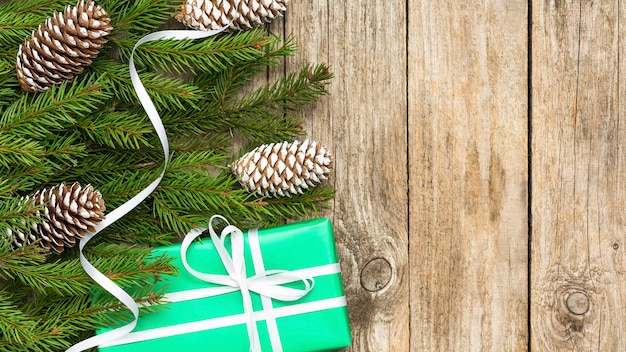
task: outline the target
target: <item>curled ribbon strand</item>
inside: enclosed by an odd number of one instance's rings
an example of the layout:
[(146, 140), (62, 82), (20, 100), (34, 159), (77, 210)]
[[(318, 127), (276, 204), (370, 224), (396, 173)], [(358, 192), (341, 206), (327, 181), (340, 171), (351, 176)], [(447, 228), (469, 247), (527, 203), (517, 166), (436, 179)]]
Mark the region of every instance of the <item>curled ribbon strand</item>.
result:
[[(224, 293), (241, 291), (248, 335), (250, 342), (250, 351), (261, 352), (260, 344), (254, 311), (250, 292), (254, 292), (264, 297), (284, 301), (295, 301), (307, 295), (314, 288), (314, 281), (312, 277), (299, 275), (293, 272), (284, 270), (271, 270), (256, 272), (254, 276), (247, 277), (244, 253), (244, 235), (240, 229), (232, 225), (222, 216), (215, 215), (210, 218), (208, 230), (217, 252), (228, 274), (226, 275), (210, 274), (197, 271), (190, 266), (187, 260), (187, 251), (192, 242), (204, 232), (205, 228), (199, 228), (192, 231), (185, 237), (181, 245), (181, 259), (184, 267), (191, 275), (206, 282), (231, 287)], [(216, 218), (228, 223), (219, 236), (214, 230), (213, 223)], [(285, 287), (280, 285), (301, 281), (304, 285), (303, 289)], [(230, 235), (232, 255), (228, 253), (225, 244)], [(263, 259), (253, 255), (252, 257), (255, 264)], [(249, 236), (256, 236), (256, 230), (250, 230)]]
[(134, 46), (129, 61), (129, 68), (131, 80), (139, 100), (150, 120), (159, 138), (164, 155), (163, 168), (159, 176), (147, 187), (122, 205), (107, 214), (106, 219), (100, 222), (94, 232), (86, 234), (79, 242), (79, 253), (81, 265), (85, 271), (93, 280), (119, 300), (133, 313), (134, 320), (128, 324), (82, 341), (69, 348), (65, 352), (79, 352), (119, 338), (129, 333), (135, 328), (139, 315), (139, 307), (128, 293), (123, 290), (101, 272), (96, 269), (85, 257), (83, 251), (89, 241), (105, 228), (121, 218), (136, 207), (154, 191), (164, 176), (169, 157), (169, 144), (164, 126), (156, 108), (150, 98), (138, 75), (134, 61), (134, 55), (136, 48), (147, 42), (165, 39), (172, 39), (177, 40), (206, 38), (218, 34), (228, 27), (224, 27), (218, 30), (206, 31), (172, 30), (162, 31), (149, 34), (140, 39)]

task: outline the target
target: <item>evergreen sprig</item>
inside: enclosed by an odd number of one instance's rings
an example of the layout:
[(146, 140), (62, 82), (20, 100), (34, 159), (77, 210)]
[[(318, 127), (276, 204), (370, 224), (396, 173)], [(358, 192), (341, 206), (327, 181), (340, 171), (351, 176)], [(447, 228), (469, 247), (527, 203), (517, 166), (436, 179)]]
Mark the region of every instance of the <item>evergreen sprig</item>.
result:
[[(110, 212), (145, 188), (161, 173), (165, 160), (157, 134), (138, 101), (128, 71), (129, 56), (138, 38), (163, 28), (181, 4), (167, 0), (96, 0), (110, 14), (113, 29), (100, 53), (81, 75), (41, 93), (23, 93), (16, 77), (15, 61), (18, 48), (45, 19), (68, 5), (67, 0), (0, 0), (0, 351), (60, 351), (93, 334), (95, 329), (128, 319), (128, 315), (119, 302), (98, 287), (82, 268), (75, 248), (55, 256), (36, 244), (13, 249), (13, 235), (18, 232), (25, 233), (45, 220), (40, 216), (44, 209), (25, 197), (38, 190), (66, 183), (90, 184), (100, 191)], [(299, 110), (327, 93), (326, 86), (332, 75), (325, 64), (307, 65), (274, 81), (261, 83), (269, 70), (278, 69), (282, 74), (284, 58), (298, 53), (294, 38), (269, 34), (264, 28), (247, 31), (224, 33), (202, 40), (163, 40), (144, 44), (135, 51), (135, 61), (139, 76), (158, 110), (170, 142), (169, 162), (163, 179), (154, 192), (136, 208), (98, 234), (85, 250), (85, 255), (99, 270), (125, 289), (130, 289), (134, 300), (151, 304), (141, 309), (157, 309), (163, 292), (156, 292), (153, 287), (162, 274), (177, 272), (169, 263), (171, 258), (150, 258), (151, 248), (177, 241), (192, 228), (205, 224), (212, 214), (221, 214), (243, 228), (275, 225), (290, 219), (313, 215), (333, 197), (332, 186), (319, 186), (302, 195), (281, 199), (270, 199), (256, 196), (241, 188), (227, 166), (245, 151), (261, 143), (289, 141), (303, 134)]]
[(137, 0), (131, 1), (109, 0), (102, 0), (98, 2), (109, 14), (118, 36), (123, 35), (143, 35), (161, 29), (165, 22), (171, 17), (173, 12), (180, 6), (174, 2), (159, 0)]
[[(171, 39), (149, 42), (138, 47), (135, 53), (135, 62), (138, 67), (156, 67), (168, 73), (188, 73), (197, 71), (210, 72), (218, 72), (230, 67), (257, 60), (265, 55), (264, 47), (277, 38), (268, 36), (265, 32), (259, 29), (254, 29), (249, 31), (232, 33), (220, 36), (213, 36), (201, 41), (188, 39), (176, 40)], [(132, 37), (120, 39), (112, 39), (119, 48), (121, 56), (124, 60), (128, 60), (132, 49), (139, 37)]]
[(5, 288), (0, 289), (0, 333), (6, 341), (16, 344), (20, 344), (22, 340), (28, 338), (32, 331), (36, 329), (40, 322), (33, 319), (22, 311), (19, 306), (14, 303), (14, 295)]

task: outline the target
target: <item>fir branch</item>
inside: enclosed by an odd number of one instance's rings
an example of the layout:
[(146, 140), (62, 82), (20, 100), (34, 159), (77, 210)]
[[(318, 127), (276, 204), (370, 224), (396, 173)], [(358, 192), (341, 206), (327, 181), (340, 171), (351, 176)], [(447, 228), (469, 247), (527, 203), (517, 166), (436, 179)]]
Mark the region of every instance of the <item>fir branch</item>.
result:
[(222, 166), (225, 160), (225, 155), (217, 153), (213, 150), (194, 150), (196, 151), (180, 152), (173, 155), (169, 163), (166, 171), (168, 175), (175, 171), (181, 170), (188, 171), (197, 171), (201, 174), (206, 172), (209, 167), (218, 167)]
[(331, 187), (320, 186), (310, 190), (304, 194), (282, 199), (266, 198), (259, 198), (241, 189), (235, 190), (236, 180), (230, 175), (213, 176), (196, 173), (178, 172), (167, 174), (161, 184), (152, 195), (154, 213), (164, 225), (181, 235), (186, 233), (196, 225), (205, 222), (212, 214), (221, 214), (230, 219), (248, 224), (261, 224), (266, 227), (278, 224), (285, 216), (289, 218), (299, 218), (319, 213), (317, 207), (333, 197), (335, 193)]
[(161, 275), (173, 273), (174, 269), (169, 263), (170, 259), (164, 257), (147, 260), (153, 249), (116, 244), (102, 244), (104, 245), (94, 246), (87, 251), (86, 255), (91, 263), (119, 286), (124, 288), (141, 287), (145, 286), (147, 282), (152, 282)]
[(179, 235), (182, 235), (186, 233), (197, 226), (195, 225), (207, 217), (202, 214), (198, 214), (190, 213), (188, 208), (181, 211), (172, 207), (172, 204), (168, 204), (167, 200), (161, 199), (158, 194), (152, 194), (151, 196), (154, 206), (154, 215), (169, 228)]
[[(191, 105), (193, 108), (193, 102), (200, 99), (202, 93), (200, 89), (184, 82), (180, 79), (176, 78), (167, 77), (161, 74), (149, 72), (139, 69), (138, 71), (139, 77), (155, 105), (159, 110), (168, 109), (186, 109)], [(107, 78), (110, 82), (109, 87), (116, 98), (128, 103), (137, 103), (137, 97), (131, 81), (128, 65), (115, 62), (111, 60), (98, 60), (90, 67), (94, 72)]]
[(305, 66), (297, 73), (292, 73), (271, 85), (266, 85), (247, 95), (234, 103), (230, 111), (226, 110), (230, 115), (234, 115), (244, 112), (249, 109), (271, 109), (278, 110), (282, 109), (291, 110), (296, 110), (301, 106), (308, 104), (316, 100), (320, 96), (328, 94), (324, 86), (333, 76), (325, 64), (319, 64), (314, 66)]
[(298, 116), (289, 114), (283, 115), (270, 112), (264, 109), (248, 109), (235, 115), (231, 118), (225, 119), (225, 122), (232, 128), (240, 131), (250, 144), (255, 145), (293, 140), (296, 137), (303, 136), (305, 132), (301, 127), (302, 121)]
[(203, 107), (197, 110), (191, 109), (170, 111), (166, 114), (162, 114), (162, 120), (169, 134), (176, 138), (182, 136), (196, 140), (207, 135), (212, 136), (222, 134), (224, 131), (222, 118), (219, 114), (218, 106), (213, 102), (205, 102)]
[[(202, 134), (206, 131), (201, 131), (199, 135), (181, 134), (174, 134), (170, 140), (170, 149), (174, 155), (178, 152), (184, 153), (191, 152), (199, 152), (208, 151), (226, 156), (229, 153), (231, 144), (230, 135), (221, 133), (219, 134)], [(174, 129), (174, 126), (167, 126), (168, 131)], [(202, 130), (202, 126), (199, 126), (198, 130)]]
[(66, 327), (72, 326), (75, 329), (88, 329), (90, 330), (94, 328), (96, 318), (92, 314), (100, 311), (92, 306), (94, 298), (88, 295), (80, 296), (62, 296), (52, 293), (39, 296), (39, 300), (32, 300), (24, 305), (24, 310), (29, 313), (32, 317), (44, 322), (56, 319), (63, 321)]
[(13, 165), (19, 165), (32, 166), (36, 164), (45, 153), (44, 147), (38, 142), (29, 138), (22, 137), (16, 133), (0, 133), (0, 169), (5, 168), (9, 168)]
[(68, 261), (47, 263), (45, 262), (48, 251), (36, 245), (30, 245), (8, 253), (5, 250), (0, 259), (0, 278), (7, 280), (16, 280), (27, 286), (32, 287), (35, 291), (44, 292), (51, 290), (60, 294), (75, 295), (83, 294), (88, 292), (90, 287), (90, 279), (83, 271), (78, 261)]
[[(66, 179), (75, 180), (79, 179), (97, 186), (109, 204), (115, 199), (129, 199), (157, 177), (161, 170), (164, 161), (162, 151), (142, 148), (137, 150), (118, 151), (112, 154), (107, 154), (105, 149), (92, 149), (87, 160), (79, 166), (66, 167), (56, 175), (53, 182), (57, 183)], [(188, 138), (180, 142), (172, 141), (172, 153), (168, 169), (179, 168), (193, 169), (215, 167), (223, 163), (227, 145), (224, 136), (199, 136), (195, 138)], [(120, 183), (124, 184), (124, 188), (120, 188)], [(107, 131), (99, 130), (99, 134)], [(158, 143), (151, 140), (150, 144)]]
[(331, 206), (326, 202), (334, 197), (334, 189), (329, 186), (318, 186), (309, 190), (303, 194), (285, 198), (271, 198), (263, 197), (257, 198), (254, 196), (242, 204), (249, 208), (248, 216), (233, 216), (234, 221), (242, 223), (244, 227), (258, 226), (263, 227), (268, 227), (275, 226), (281, 223), (286, 219), (295, 219), (313, 216), (319, 216), (320, 207), (325, 208)]
[(275, 83), (266, 85), (233, 102), (226, 100), (224, 109), (220, 113), (224, 118), (224, 123), (242, 132), (249, 141), (256, 144), (290, 140), (294, 136), (302, 134), (299, 117), (287, 114), (283, 116), (283, 109), (292, 111), (303, 105), (307, 104), (328, 93), (323, 84), (333, 77), (324, 63), (314, 66), (306, 66), (297, 73), (293, 73)]
[(102, 84), (92, 75), (83, 75), (73, 84), (65, 82), (58, 86), (54, 86), (48, 91), (34, 95), (30, 94), (24, 94), (13, 104), (6, 109), (0, 119), (0, 132), (12, 131), (27, 136), (38, 138), (44, 138), (54, 131), (63, 130), (74, 124), (76, 116), (88, 116), (111, 95), (103, 90)]
[[(51, 348), (50, 351), (58, 351), (57, 347), (63, 350), (79, 340), (77, 332), (93, 330), (97, 326), (112, 326), (120, 324), (120, 321), (128, 320), (128, 315), (123, 304), (108, 295), (97, 294), (98, 299), (90, 295), (85, 295), (78, 297), (69, 297), (50, 293), (38, 296), (37, 300), (30, 300), (20, 309), (18, 303), (20, 298), (11, 293), (7, 287), (0, 291), (0, 347), (4, 351), (15, 347), (14, 351), (35, 350), (48, 351), (44, 348)], [(136, 302), (140, 304), (142, 312), (158, 312), (164, 290), (154, 291), (155, 280), (146, 282), (131, 293)], [(47, 339), (59, 340), (59, 342), (48, 344)], [(168, 268), (164, 268), (164, 272), (168, 272)]]
[[(42, 222), (41, 218), (37, 216), (37, 212), (42, 210), (42, 206), (33, 206), (33, 200), (24, 200), (14, 197), (0, 202), (0, 240), (4, 244), (0, 246), (0, 253), (7, 253), (11, 247), (9, 243), (13, 240), (7, 236), (9, 231), (16, 232), (28, 233), (33, 226)], [(11, 184), (6, 180), (0, 183), (0, 192), (3, 190), (10, 190)]]
[[(30, 193), (37, 184), (45, 183), (64, 166), (72, 168), (76, 164), (78, 158), (85, 156), (85, 147), (77, 143), (77, 134), (69, 132), (65, 135), (55, 136), (58, 138), (48, 139), (36, 143), (30, 139), (15, 137), (13, 132), (5, 134), (0, 134), (0, 146), (0, 168), (2, 176), (13, 181), (15, 190), (19, 192), (26, 192)], [(3, 168), (2, 163), (9, 166)]]
[(165, 22), (171, 17), (177, 7), (176, 3), (166, 0), (140, 0), (130, 1), (108, 0), (99, 0), (101, 5), (111, 17), (112, 21), (112, 25), (115, 29), (113, 35), (118, 36), (127, 33), (135, 33), (139, 35), (143, 35), (154, 31), (162, 27)]
[[(45, 262), (48, 251), (36, 245), (30, 245), (14, 251), (9, 251), (5, 243), (0, 258), (0, 278), (7, 280), (16, 280), (42, 293), (51, 292), (64, 296), (78, 296), (90, 293), (92, 280), (84, 271), (78, 259), (66, 260), (57, 260), (50, 262)], [(143, 262), (150, 253), (150, 249), (123, 246), (123, 253), (119, 255), (121, 248), (116, 255), (110, 244), (103, 250), (109, 255), (103, 256), (97, 248), (90, 251), (100, 254), (95, 258), (89, 258), (90, 262), (108, 277), (120, 286), (129, 287), (141, 284), (147, 277), (152, 278), (160, 273), (171, 271), (162, 261)]]
[(152, 216), (148, 209), (148, 216), (143, 212), (136, 211), (132, 212), (110, 226), (99, 236), (99, 240), (105, 241), (109, 243), (124, 243), (155, 246), (168, 245), (172, 243), (180, 234), (164, 228), (160, 222)]
[[(121, 320), (128, 317), (128, 313), (125, 308), (125, 306), (114, 298), (108, 299), (99, 299), (107, 295), (98, 295), (75, 297), (65, 297), (52, 294), (41, 297), (40, 302), (46, 302), (45, 306), (37, 307), (29, 303), (25, 308), (31, 316), (44, 322), (56, 319), (63, 321), (64, 325), (68, 330), (85, 331), (93, 330), (96, 326), (110, 326), (119, 324)], [(160, 302), (164, 292), (154, 293), (154, 281), (131, 293), (136, 303), (140, 304), (141, 313), (158, 311)]]
[(152, 163), (140, 170), (126, 172), (121, 175), (117, 174), (117, 178), (110, 177), (112, 178), (106, 182), (100, 181), (98, 188), (106, 201), (108, 209), (113, 209), (125, 202), (144, 189), (157, 178), (161, 171), (162, 165), (154, 163)]
[(25, 351), (34, 352), (56, 352), (64, 350), (70, 347), (72, 343), (65, 338), (66, 333), (74, 334), (74, 332), (66, 330), (63, 326), (63, 322), (57, 319), (56, 320), (38, 324), (28, 331), (28, 335), (21, 338), (18, 343), (12, 340), (7, 340), (4, 336), (0, 336), (0, 350), (8, 352), (21, 352)]
[(256, 61), (245, 64), (241, 64), (234, 67), (236, 68), (240, 67), (244, 69), (248, 67), (278, 67), (283, 62), (284, 58), (295, 55), (298, 50), (298, 46), (295, 42), (295, 36), (290, 36), (283, 38), (277, 35), (269, 34), (267, 42), (263, 47), (264, 55), (258, 58)]
[[(0, 214), (3, 212), (2, 208), (7, 207), (4, 209), (11, 209), (14, 205), (11, 204), (11, 201), (14, 195), (14, 191), (17, 186), (14, 185), (10, 178), (4, 177), (4, 175), (0, 175), (0, 199), (6, 199), (7, 203), (6, 204), (0, 203)], [(0, 220), (2, 219), (2, 215), (0, 215)]]
[[(63, 322), (64, 331), (73, 331), (90, 330), (104, 322), (112, 324), (119, 322), (119, 318), (125, 315), (122, 304), (114, 297), (100, 289), (92, 292), (88, 295), (70, 297), (49, 291), (39, 296), (39, 300), (31, 300), (24, 306), (24, 310), (34, 319), (44, 322), (59, 320)], [(106, 244), (91, 247), (87, 253), (119, 263), (121, 257), (133, 258), (136, 270), (121, 275), (107, 274), (119, 285), (129, 292), (138, 303), (144, 303), (157, 304), (163, 293), (163, 289), (155, 293), (154, 286), (161, 275), (173, 273), (174, 268), (169, 264), (170, 258), (163, 257), (151, 258), (150, 261), (146, 261), (147, 256), (151, 255), (151, 250), (146, 248), (140, 249), (117, 245)], [(155, 311), (158, 306), (143, 307), (141, 311)]]
[(326, 185), (322, 185), (309, 190), (303, 194), (294, 196), (290, 199), (281, 198), (275, 199), (263, 199), (266, 203), (265, 208), (269, 213), (280, 214), (282, 216), (287, 215), (287, 218), (298, 218), (312, 216), (312, 215), (319, 216), (319, 207), (326, 208), (331, 205), (326, 202), (334, 197), (334, 189), (330, 186)]
[(6, 107), (12, 102), (19, 97), (18, 92), (18, 88), (19, 84), (15, 74), (14, 67), (4, 62), (0, 61), (0, 115), (2, 115)]
[(292, 36), (283, 41), (279, 38), (275, 36), (270, 36), (269, 39), (263, 47), (264, 54), (255, 60), (239, 64), (218, 72), (213, 72), (201, 73), (193, 77), (193, 84), (205, 89), (208, 96), (212, 96), (216, 100), (220, 102), (220, 109), (226, 101), (238, 97), (241, 89), (246, 87), (251, 82), (252, 78), (262, 72), (261, 68), (270, 67), (275, 67), (280, 64), (280, 60), (295, 53), (297, 49)]
[(47, 139), (48, 144), (46, 149), (45, 156), (47, 160), (52, 162), (58, 166), (64, 166), (73, 167), (77, 165), (77, 159), (86, 156), (87, 154), (85, 146), (80, 144), (79, 135), (75, 132), (69, 132), (65, 134), (58, 135), (51, 140)]
[(35, 329), (40, 322), (23, 313), (19, 306), (19, 301), (15, 299), (13, 294), (9, 291), (3, 288), (0, 292), (0, 335), (3, 339), (13, 343), (18, 344), (25, 340), (28, 340), (31, 334), (31, 331)]
[(48, 181), (49, 177), (55, 173), (55, 171), (59, 169), (58, 165), (49, 161), (45, 161), (33, 166), (15, 165), (8, 170), (4, 170), (0, 175), (0, 185), (6, 184), (10, 185), (10, 189), (9, 193), (1, 193), (5, 190), (0, 187), (0, 198), (8, 197), (12, 197), (16, 195), (24, 195), (32, 192), (32, 191), (41, 187)]
[(90, 145), (89, 153), (84, 162), (72, 167), (64, 167), (58, 174), (57, 181), (62, 181), (61, 178), (74, 179), (85, 179), (94, 184), (98, 184), (103, 185), (110, 182), (120, 182), (133, 178), (135, 173), (150, 173), (156, 171), (158, 166), (163, 163), (163, 153), (159, 150), (142, 148), (131, 150), (118, 149), (113, 153), (108, 149), (94, 145)]
[(154, 133), (153, 127), (145, 115), (141, 115), (129, 110), (125, 111), (101, 112), (93, 116), (85, 116), (78, 119), (75, 128), (79, 131), (89, 140), (99, 145), (115, 149), (119, 148), (126, 149), (138, 149), (141, 147), (152, 147), (147, 138)]
[[(196, 70), (217, 72), (231, 66), (257, 60), (265, 55), (262, 49), (269, 39), (260, 29), (253, 30), (230, 34), (214, 36), (203, 40), (194, 40), (188, 39), (176, 40), (169, 39), (150, 42), (140, 46), (135, 52), (135, 60), (137, 68), (157, 68), (169, 73), (184, 73), (195, 72)], [(123, 39), (113, 39), (120, 49), (120, 54), (124, 61), (128, 61), (133, 46), (139, 38), (132, 37)]]
[(201, 99), (201, 91), (197, 87), (184, 83), (179, 79), (164, 77), (165, 76), (149, 73), (142, 73), (140, 76), (156, 107), (159, 108), (173, 110), (179, 109), (184, 111), (190, 107), (196, 108), (195, 101)]

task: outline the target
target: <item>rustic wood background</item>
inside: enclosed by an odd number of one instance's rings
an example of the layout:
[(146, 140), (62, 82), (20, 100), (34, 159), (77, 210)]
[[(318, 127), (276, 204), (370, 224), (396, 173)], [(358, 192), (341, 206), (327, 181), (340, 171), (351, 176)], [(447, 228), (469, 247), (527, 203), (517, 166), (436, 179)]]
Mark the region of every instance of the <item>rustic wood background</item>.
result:
[(332, 181), (338, 191), (332, 208), (326, 213), (334, 222), (344, 274), (354, 341), (351, 351), (626, 351), (626, 151), (622, 143), (626, 137), (625, 71), (626, 9), (625, 1), (415, 0), (370, 0), (366, 1), (292, 0), (284, 20), (273, 23), (269, 30), (295, 36), (302, 49), (298, 56), (286, 61), (287, 72), (307, 62), (328, 62), (336, 76), (329, 87), (332, 94), (305, 112), (308, 135), (325, 143), (335, 153), (336, 167)]

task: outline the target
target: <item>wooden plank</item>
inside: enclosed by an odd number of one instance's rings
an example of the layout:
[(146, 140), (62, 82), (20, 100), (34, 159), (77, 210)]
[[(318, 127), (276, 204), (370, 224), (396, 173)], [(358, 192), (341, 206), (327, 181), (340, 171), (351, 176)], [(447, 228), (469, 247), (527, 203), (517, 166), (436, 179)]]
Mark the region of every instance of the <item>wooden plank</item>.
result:
[(620, 103), (625, 95), (623, 52), (626, 36), (619, 23), (624, 23), (624, 2), (550, 1), (533, 1), (532, 62), (532, 219), (531, 346), (533, 350), (566, 351), (626, 351), (626, 262), (624, 254), (626, 235), (626, 189), (624, 179), (626, 175), (626, 154), (622, 144), (626, 136), (624, 126), (625, 106)]
[(410, 0), (408, 10), (409, 144), (410, 220), (411, 351), (523, 351), (528, 349), (527, 308), (528, 201), (527, 136), (527, 3), (521, 0), (443, 1)]
[(409, 351), (408, 240), (406, 122), (406, 93), (405, 2), (397, 0), (349, 1), (322, 1), (304, 0), (290, 2), (285, 24), (287, 34), (294, 34), (302, 50), (297, 56), (287, 61), (288, 67), (297, 67), (307, 62), (327, 62), (336, 76), (329, 87), (332, 94), (305, 112), (308, 135), (323, 142), (335, 154), (335, 168), (333, 181), (337, 191), (332, 210), (325, 214), (333, 219), (342, 266), (354, 341), (350, 351)]

